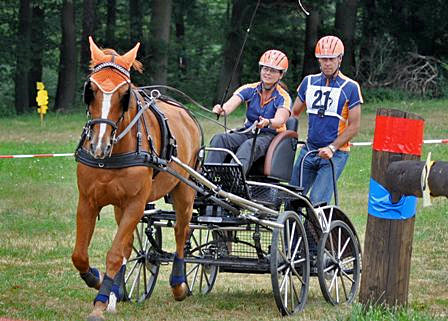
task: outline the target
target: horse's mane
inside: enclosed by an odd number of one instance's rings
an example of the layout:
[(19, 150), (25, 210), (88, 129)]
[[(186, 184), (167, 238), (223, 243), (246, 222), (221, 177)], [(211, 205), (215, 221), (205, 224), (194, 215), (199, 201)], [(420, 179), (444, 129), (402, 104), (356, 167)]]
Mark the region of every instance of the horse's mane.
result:
[[(132, 65), (132, 69), (133, 68), (140, 73), (143, 73), (143, 65), (140, 61), (136, 60), (135, 60)], [(102, 52), (107, 55), (111, 55), (118, 56), (120, 55), (113, 49), (109, 48), (104, 48), (106, 49), (102, 49)], [(92, 70), (94, 68), (95, 64), (91, 61), (89, 66)]]

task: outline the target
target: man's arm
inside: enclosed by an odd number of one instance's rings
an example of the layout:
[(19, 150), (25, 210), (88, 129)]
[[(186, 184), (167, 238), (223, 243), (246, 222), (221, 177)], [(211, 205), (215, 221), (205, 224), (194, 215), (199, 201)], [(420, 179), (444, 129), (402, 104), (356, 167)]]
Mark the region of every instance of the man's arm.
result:
[[(361, 105), (358, 104), (349, 110), (348, 117), (348, 125), (344, 132), (339, 136), (335, 140), (331, 145), (337, 150), (348, 142), (354, 137), (356, 136), (359, 131), (360, 126), (361, 114)], [(330, 147), (326, 146), (319, 149), (319, 156), (325, 159), (329, 159), (333, 156), (333, 152)]]
[(293, 103), (292, 111), (292, 115), (297, 118), (299, 117), (301, 113), (305, 110), (306, 106), (305, 102), (302, 102), (298, 96)]

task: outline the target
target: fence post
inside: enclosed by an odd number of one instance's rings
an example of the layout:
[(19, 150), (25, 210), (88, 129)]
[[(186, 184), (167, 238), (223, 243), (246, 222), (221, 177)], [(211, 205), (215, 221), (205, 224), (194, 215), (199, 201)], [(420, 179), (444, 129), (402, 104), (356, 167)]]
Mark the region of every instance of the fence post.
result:
[(391, 193), (386, 189), (386, 174), (388, 167), (391, 162), (403, 160), (419, 160), (422, 152), (424, 120), (419, 116), (411, 113), (390, 109), (378, 109), (377, 111), (373, 146), (367, 227), (365, 237), (360, 295), (360, 303), (365, 304), (385, 304), (390, 306), (407, 304), (412, 246), (415, 219), (416, 201), (415, 196), (404, 196), (397, 192)]

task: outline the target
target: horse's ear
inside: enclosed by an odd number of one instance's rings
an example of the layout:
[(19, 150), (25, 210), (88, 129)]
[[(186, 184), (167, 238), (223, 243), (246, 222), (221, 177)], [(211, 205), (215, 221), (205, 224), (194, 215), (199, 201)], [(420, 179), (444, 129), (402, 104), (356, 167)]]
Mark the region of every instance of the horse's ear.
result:
[(105, 61), (106, 57), (106, 56), (102, 51), (94, 42), (91, 36), (89, 36), (90, 49), (91, 53), (91, 59), (94, 65)]
[(121, 104), (122, 106), (123, 112), (127, 112), (129, 108), (131, 98), (130, 95), (130, 90), (132, 89), (128, 89), (126, 93), (122, 96), (121, 100)]
[(140, 46), (140, 43), (137, 43), (134, 48), (129, 51), (125, 54), (121, 56), (121, 57), (126, 65), (125, 67), (126, 67), (129, 71), (132, 66), (136, 58), (138, 50)]
[(84, 83), (83, 96), (83, 100), (86, 105), (89, 106), (92, 101), (94, 97), (92, 87), (91, 89), (91, 84), (90, 80), (88, 80)]

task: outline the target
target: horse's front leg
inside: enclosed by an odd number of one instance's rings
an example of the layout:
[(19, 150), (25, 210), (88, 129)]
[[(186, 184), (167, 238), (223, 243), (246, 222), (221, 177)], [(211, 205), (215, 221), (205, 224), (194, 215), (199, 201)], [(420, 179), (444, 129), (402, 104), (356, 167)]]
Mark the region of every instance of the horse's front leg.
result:
[(123, 282), (125, 270), (125, 265), (126, 259), (129, 254), (129, 245), (132, 241), (134, 231), (144, 212), (145, 201), (134, 200), (126, 205), (120, 210), (115, 210), (116, 218), (119, 223), (118, 228), (110, 249), (107, 254), (106, 261), (106, 272), (102, 283), (94, 302), (94, 308), (87, 321), (99, 321), (104, 320), (103, 314), (105, 310), (115, 312), (115, 308), (116, 300), (120, 301), (123, 297), (123, 291), (120, 291), (120, 287), (124, 286)]
[(88, 199), (80, 194), (78, 203), (76, 229), (76, 241), (72, 257), (72, 262), (79, 272), (81, 277), (89, 287), (92, 287), (98, 290), (100, 287), (102, 279), (101, 273), (95, 268), (91, 268), (89, 264), (88, 249), (96, 223), (96, 219), (100, 210), (99, 208), (95, 208), (89, 205)]
[(176, 252), (174, 258), (172, 270), (170, 277), (170, 283), (175, 300), (180, 301), (184, 300), (188, 294), (188, 288), (186, 284), (184, 266), (184, 250), (185, 244), (189, 231), (189, 224), (191, 219), (193, 208), (193, 204), (195, 195), (195, 191), (181, 182), (172, 192), (173, 200), (173, 205), (176, 212), (176, 223), (174, 228), (175, 232), (176, 246)]

